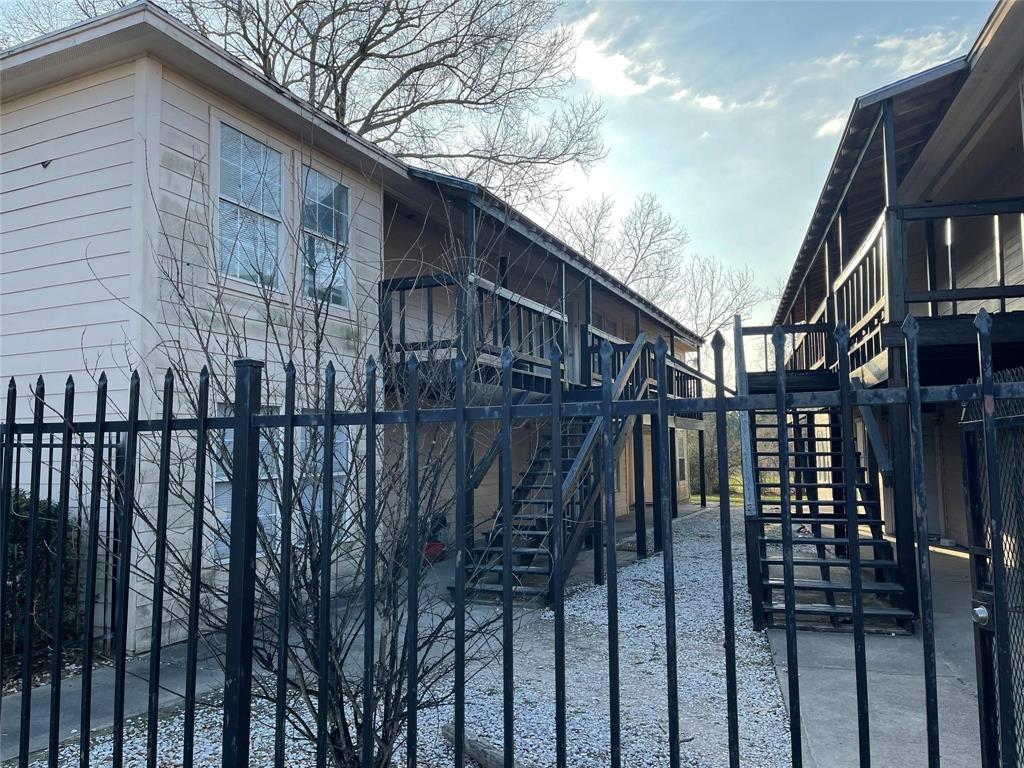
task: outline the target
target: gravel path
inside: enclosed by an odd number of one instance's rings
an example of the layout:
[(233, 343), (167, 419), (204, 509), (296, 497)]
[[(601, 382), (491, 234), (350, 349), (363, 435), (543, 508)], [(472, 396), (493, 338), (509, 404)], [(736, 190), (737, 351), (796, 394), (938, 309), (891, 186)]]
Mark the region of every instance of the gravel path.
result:
[[(728, 764), (720, 554), (718, 515), (709, 509), (675, 522), (676, 609), (683, 764), (689, 766), (724, 766)], [(654, 557), (619, 569), (619, 610), (623, 764), (629, 766), (666, 767), (668, 760), (663, 571), (662, 557)], [(569, 764), (575, 768), (607, 765), (609, 752), (606, 588), (589, 585), (577, 590), (566, 599)], [(751, 631), (745, 585), (741, 516), (736, 513), (733, 545), (738, 623), (736, 640), (742, 764), (766, 768), (788, 765), (787, 716), (765, 636)], [(554, 763), (554, 701), (553, 622), (550, 610), (524, 610), (516, 638), (516, 752), (519, 765), (541, 768)], [(501, 659), (473, 676), (467, 690), (467, 734), (500, 749), (502, 724)], [(441, 736), (441, 728), (453, 720), (450, 706), (420, 713), (421, 766), (451, 766), (451, 749)], [(211, 706), (196, 712), (196, 766), (219, 766), (221, 715), (219, 707)], [(254, 707), (252, 764), (269, 764), (273, 751), (272, 706), (260, 701)], [(184, 715), (179, 711), (164, 714), (160, 730), (160, 766), (179, 766)], [(127, 765), (145, 765), (145, 718), (129, 722), (126, 731)], [(289, 739), (289, 765), (311, 765), (310, 748), (299, 740)], [(93, 747), (94, 765), (109, 764), (110, 735), (97, 735)], [(77, 763), (76, 743), (62, 753), (61, 765)], [(632, 552), (619, 551), (620, 560), (631, 561)]]

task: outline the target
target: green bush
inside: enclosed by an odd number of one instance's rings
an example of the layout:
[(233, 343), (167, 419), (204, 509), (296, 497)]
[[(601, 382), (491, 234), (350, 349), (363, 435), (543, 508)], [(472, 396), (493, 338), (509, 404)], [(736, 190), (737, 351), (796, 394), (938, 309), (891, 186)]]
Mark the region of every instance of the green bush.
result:
[[(7, 543), (6, 597), (3, 624), (5, 672), (20, 669), (24, 637), (26, 602), (28, 598), (29, 522), (30, 498), (24, 490), (18, 489), (13, 493)], [(59, 504), (41, 499), (38, 504), (35, 550), (35, 575), (30, 614), (32, 651), (38, 662), (44, 660), (53, 640), (54, 619), (53, 600), (57, 565)], [(80, 530), (76, 520), (70, 518), (66, 527), (64, 580), (64, 640), (66, 644), (77, 642), (81, 634), (83, 622), (79, 573)]]

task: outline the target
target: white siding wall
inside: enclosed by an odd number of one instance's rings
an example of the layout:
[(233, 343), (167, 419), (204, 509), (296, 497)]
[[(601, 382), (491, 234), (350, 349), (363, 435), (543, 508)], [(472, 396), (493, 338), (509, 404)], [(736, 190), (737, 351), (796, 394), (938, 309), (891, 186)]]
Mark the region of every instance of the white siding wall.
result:
[[(132, 270), (132, 188), (135, 87), (134, 66), (129, 64), (77, 79), (0, 105), (0, 378), (16, 377), (20, 392), (27, 393), (29, 383), (42, 373), (50, 392), (58, 395), (68, 374), (74, 375), (81, 394), (91, 389), (91, 374), (99, 368), (118, 369), (124, 361), (124, 350), (131, 333)], [(123, 394), (126, 380), (122, 370), (111, 377), (111, 392), (116, 398)], [(25, 409), (30, 406), (27, 398), (20, 399)], [(83, 407), (90, 400), (80, 396)]]
[[(59, 402), (65, 377), (73, 373), (79, 386), (78, 415), (92, 416), (92, 377), (105, 368), (111, 379), (111, 418), (124, 411), (130, 369), (139, 367), (143, 383), (142, 417), (157, 416), (163, 371), (170, 359), (180, 363), (183, 349), (186, 365), (196, 373), (204, 362), (196, 332), (183, 322), (178, 293), (184, 291), (189, 308), (207, 312), (202, 322), (214, 332), (205, 342), (221, 359), (211, 367), (222, 374), (223, 391), (211, 396), (211, 408), (230, 399), (233, 357), (268, 359), (267, 376), (281, 383), (285, 361), (291, 356), (301, 368), (310, 336), (293, 330), (311, 326), (298, 257), (297, 230), (301, 170), (307, 162), (341, 180), (350, 189), (350, 308), (330, 310), (325, 330), (328, 341), (321, 366), (333, 359), (338, 369), (338, 408), (353, 406), (351, 375), (362, 377), (364, 357), (377, 354), (377, 287), (380, 272), (382, 191), (379, 184), (319, 153), (221, 96), (199, 88), (156, 59), (144, 58), (1, 104), (0, 135), (0, 376), (18, 379), (23, 418), (30, 412), (29, 384), (43, 373), (52, 402)], [(285, 344), (270, 344), (252, 287), (217, 280), (215, 250), (219, 120), (225, 120), (282, 152), (286, 248), (284, 289), (274, 298), (272, 312)], [(140, 440), (139, 506), (153, 511), (156, 497), (156, 439)], [(149, 641), (151, 587), (140, 581), (131, 598), (133, 648), (144, 649)], [(191, 533), (190, 513), (178, 501), (170, 508), (170, 542), (185, 545)], [(135, 561), (144, 569), (154, 551), (153, 538), (142, 524), (136, 526)], [(234, 344), (225, 331), (224, 315), (247, 335), (245, 344)], [(179, 384), (176, 412), (185, 416), (192, 406), (181, 389), (195, 389)], [(174, 450), (178, 464), (191, 467), (190, 444)], [(176, 468), (177, 480), (190, 486), (189, 471)], [(181, 635), (169, 621), (168, 636)], [(165, 617), (178, 612), (170, 602)], [(322, 381), (322, 370), (308, 381)]]

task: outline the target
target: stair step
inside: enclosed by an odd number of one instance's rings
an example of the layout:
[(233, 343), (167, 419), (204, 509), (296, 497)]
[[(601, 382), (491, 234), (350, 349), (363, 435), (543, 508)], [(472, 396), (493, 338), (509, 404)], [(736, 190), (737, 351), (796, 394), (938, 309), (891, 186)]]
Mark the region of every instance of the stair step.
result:
[[(804, 524), (847, 525), (849, 520), (844, 516), (814, 515), (806, 515), (790, 514), (790, 524)], [(756, 519), (762, 523), (782, 523), (781, 515), (769, 515), (759, 514)], [(884, 523), (880, 518), (870, 518), (858, 516), (858, 525), (865, 525), (874, 526)]]
[[(840, 592), (847, 593), (852, 592), (852, 585), (848, 583), (836, 582), (822, 580), (794, 579), (794, 589), (804, 591)], [(875, 582), (867, 581), (862, 583), (862, 591), (866, 593), (894, 595), (903, 593), (904, 589), (900, 584), (889, 582)], [(784, 579), (767, 579), (762, 582), (763, 586), (772, 589), (784, 589)]]
[[(845, 483), (815, 483), (791, 482), (788, 484), (791, 489), (803, 489), (807, 488), (828, 489), (832, 490), (845, 489)], [(755, 486), (759, 488), (781, 488), (782, 482), (756, 482)], [(855, 488), (862, 490), (870, 490), (872, 485), (862, 482), (855, 482)]]
[[(541, 586), (518, 584), (513, 584), (511, 590), (514, 595), (535, 597), (546, 596), (548, 592), (547, 586)], [(501, 584), (479, 583), (465, 585), (467, 589), (472, 591), (499, 595), (503, 594), (503, 588)]]
[[(824, 567), (849, 568), (850, 560), (846, 558), (810, 558), (798, 557), (793, 560), (794, 566)], [(895, 560), (875, 559), (866, 558), (861, 560), (861, 567), (867, 569), (898, 569), (898, 564)], [(783, 558), (769, 558), (762, 560), (767, 565), (784, 565)]]
[[(850, 545), (850, 539), (846, 537), (816, 537), (793, 536), (793, 544), (831, 545), (840, 544)], [(858, 543), (862, 546), (890, 544), (889, 540), (870, 537), (858, 537)], [(780, 537), (759, 537), (761, 541), (767, 544), (782, 544), (784, 540)]]
[[(512, 568), (513, 573), (522, 574), (531, 574), (550, 575), (551, 571), (549, 566), (521, 565), (513, 565)], [(474, 572), (500, 573), (504, 571), (504, 566), (500, 564), (482, 565), (476, 565), (470, 564), (466, 566), (467, 571)]]
[[(830, 617), (834, 616), (843, 617), (852, 617), (852, 607), (844, 605), (810, 604), (796, 604), (795, 609), (797, 614), (815, 615)], [(865, 606), (863, 610), (864, 617), (881, 618), (887, 618), (897, 620), (914, 620), (914, 613), (906, 609), (893, 607)], [(772, 603), (764, 605), (765, 613), (782, 614), (786, 611), (783, 604)]]
[[(512, 546), (512, 554), (515, 556), (549, 556), (550, 554), (548, 549), (541, 547), (536, 547)], [(503, 547), (500, 544), (492, 546), (487, 546), (474, 548), (473, 553), (474, 557), (485, 556), (489, 554), (503, 555)]]
[[(847, 501), (843, 500), (834, 500), (824, 499), (812, 500), (806, 499), (798, 500), (790, 498), (791, 504), (798, 504), (802, 506), (813, 507), (845, 507)], [(879, 506), (879, 501), (870, 499), (866, 500), (858, 499), (856, 503), (860, 507), (874, 507)], [(777, 505), (781, 503), (781, 499), (758, 499), (758, 503), (762, 505)]]

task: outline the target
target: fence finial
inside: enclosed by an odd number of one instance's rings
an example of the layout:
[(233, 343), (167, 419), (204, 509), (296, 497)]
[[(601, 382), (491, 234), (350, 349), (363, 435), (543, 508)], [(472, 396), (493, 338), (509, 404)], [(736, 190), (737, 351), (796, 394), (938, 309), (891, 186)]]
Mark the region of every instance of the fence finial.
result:
[(720, 330), (717, 330), (712, 338), (711, 345), (714, 350), (719, 350), (724, 348), (725, 344), (725, 340)]
[(991, 331), (992, 323), (992, 318), (989, 312), (984, 307), (979, 310), (975, 318), (974, 323), (977, 330), (981, 333), (986, 334)]
[(905, 336), (909, 337), (916, 336), (920, 326), (918, 321), (913, 314), (908, 314), (901, 326)]

